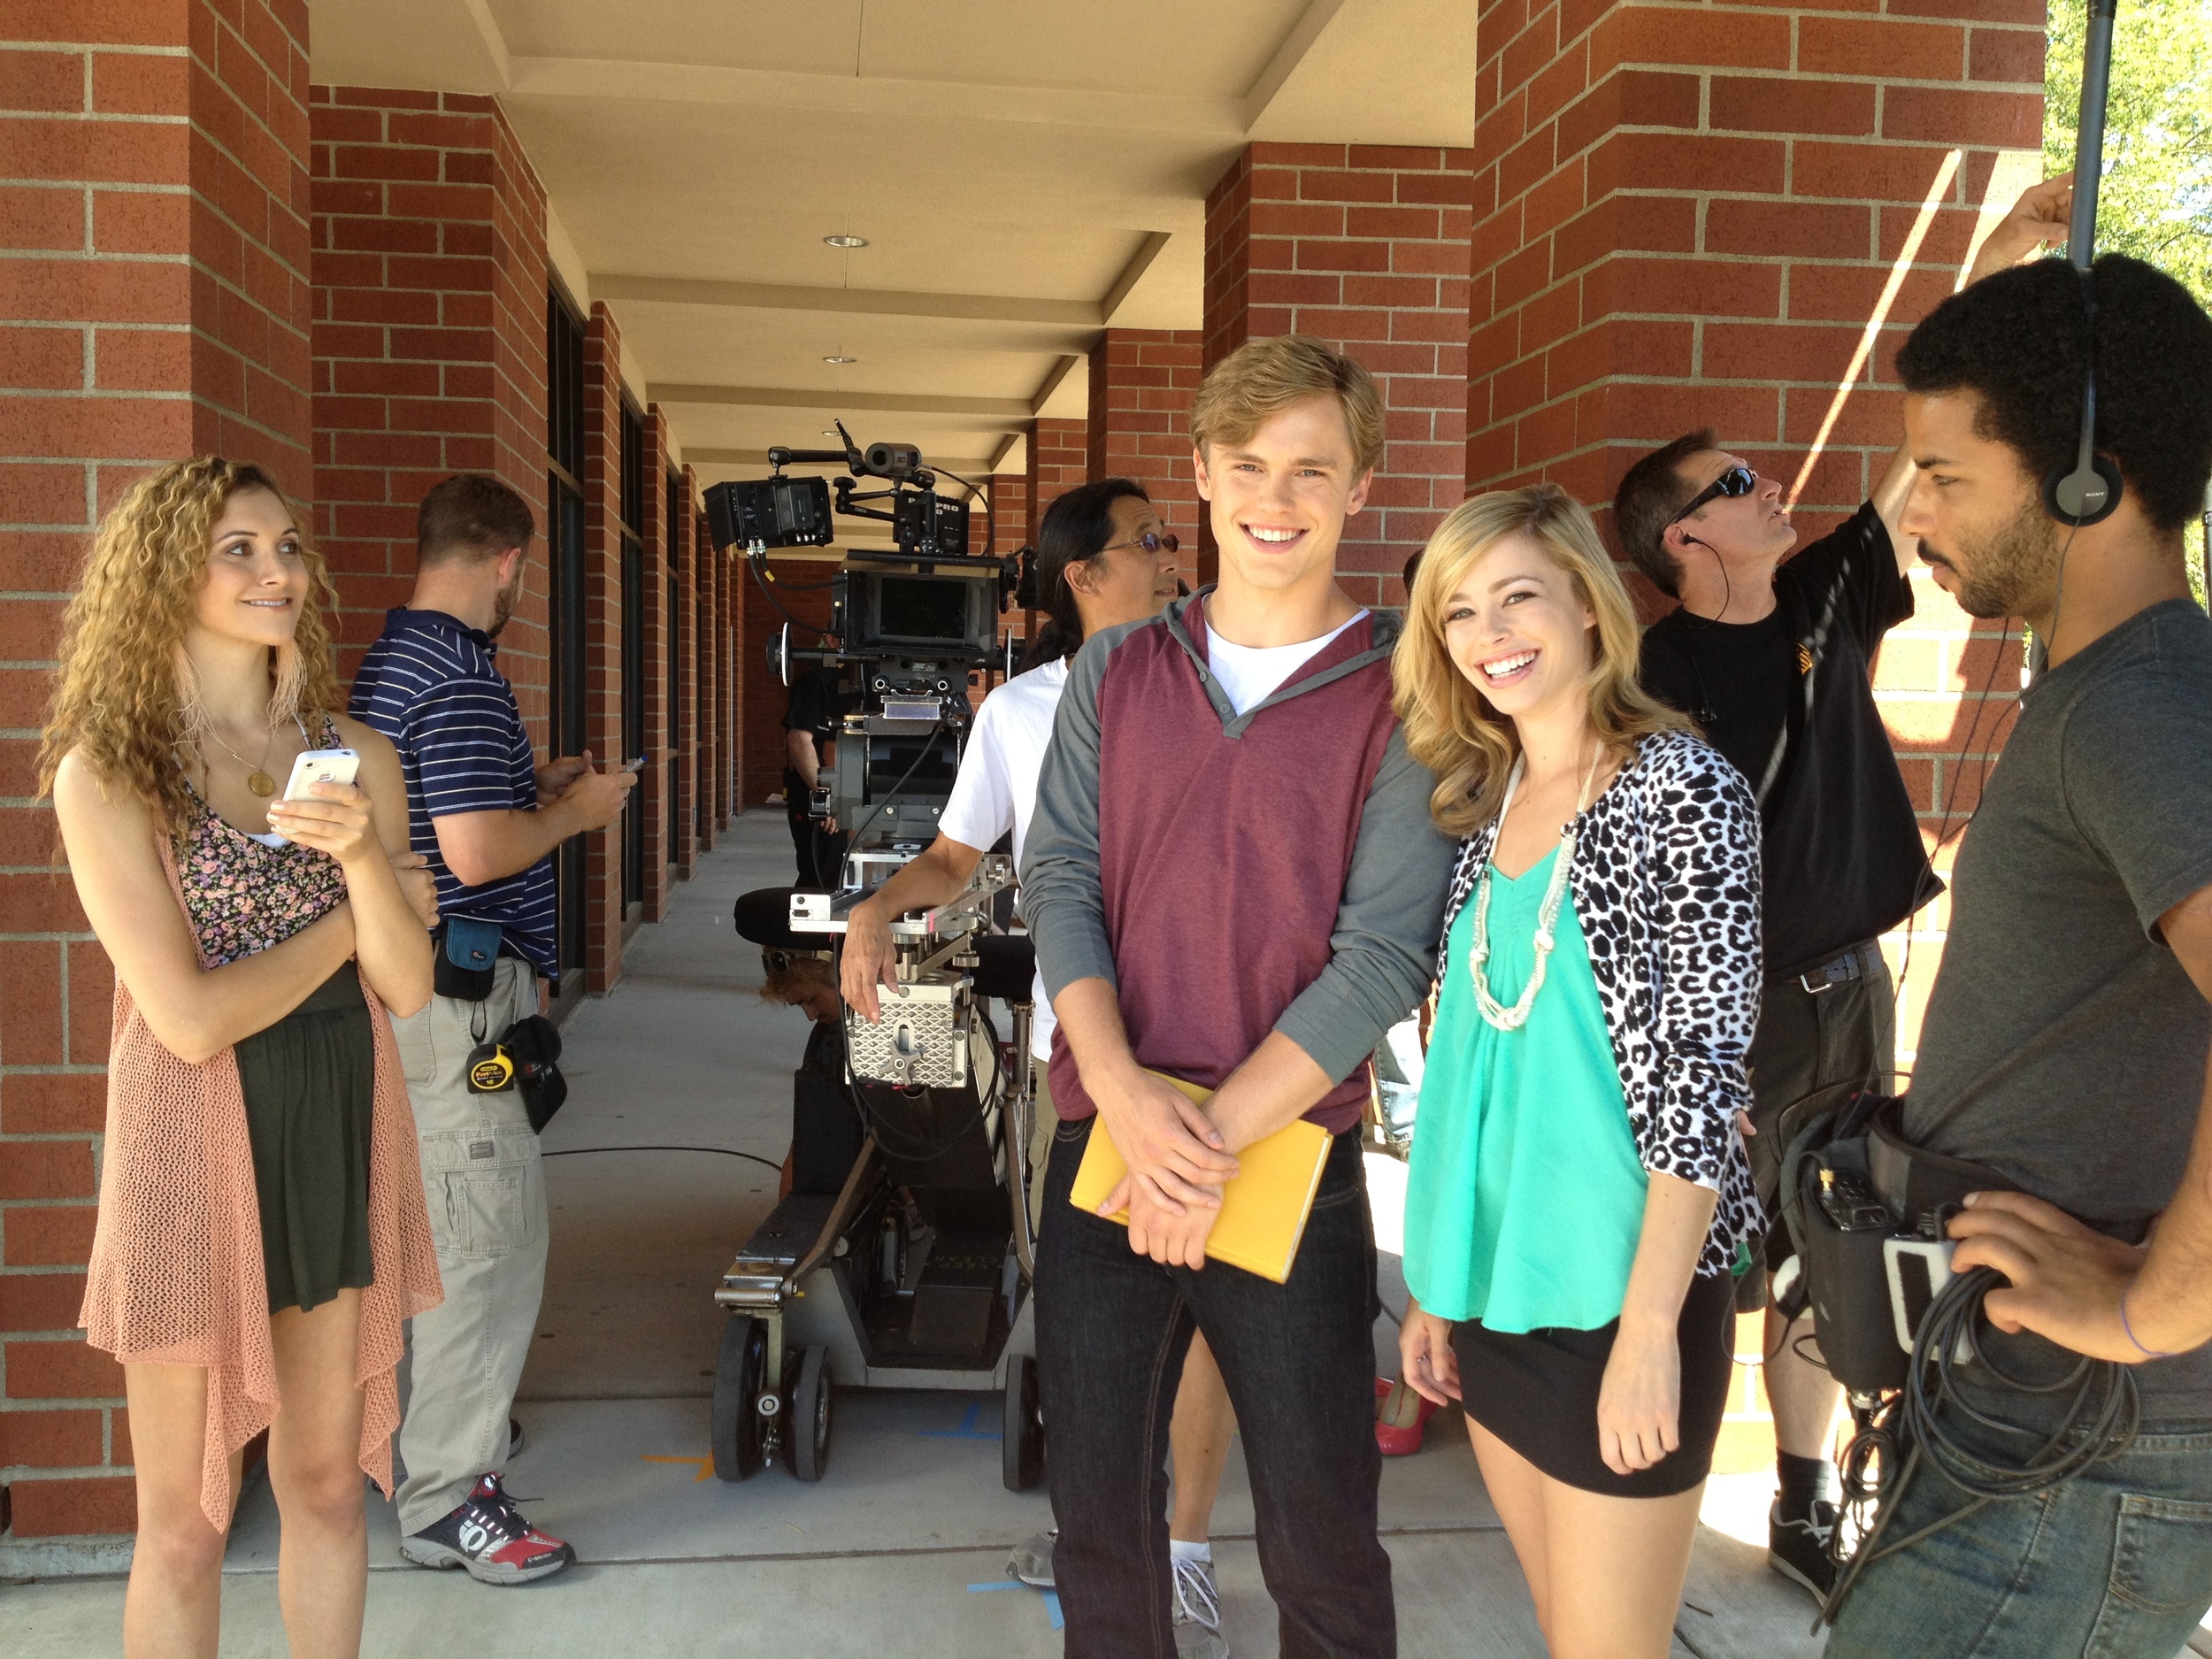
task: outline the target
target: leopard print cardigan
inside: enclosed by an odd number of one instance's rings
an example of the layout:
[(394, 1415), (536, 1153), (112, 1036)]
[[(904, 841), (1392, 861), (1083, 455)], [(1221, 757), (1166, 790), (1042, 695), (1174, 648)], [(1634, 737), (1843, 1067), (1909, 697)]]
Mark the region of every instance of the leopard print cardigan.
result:
[[(1735, 1115), (1752, 1102), (1744, 1058), (1759, 1014), (1762, 979), (1760, 830), (1753, 796), (1740, 774), (1715, 749), (1686, 731), (1644, 738), (1634, 758), (1578, 820), (1579, 837), (1569, 876), (1642, 1166), (1717, 1191), (1720, 1201), (1696, 1270), (1702, 1275), (1731, 1271), (1765, 1226)], [(1443, 921), (1444, 941), (1492, 851), (1495, 820), (1462, 844)], [(1439, 982), (1450, 969), (1448, 945), (1439, 949)]]

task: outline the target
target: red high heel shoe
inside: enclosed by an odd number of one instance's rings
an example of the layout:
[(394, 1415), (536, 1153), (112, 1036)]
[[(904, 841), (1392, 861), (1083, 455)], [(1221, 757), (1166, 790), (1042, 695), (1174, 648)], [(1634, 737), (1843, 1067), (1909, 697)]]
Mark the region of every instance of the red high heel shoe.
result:
[(1439, 1407), (1403, 1383), (1379, 1377), (1374, 1383), (1377, 1403), (1376, 1437), (1381, 1454), (1386, 1456), (1407, 1455), (1420, 1450), (1427, 1422)]

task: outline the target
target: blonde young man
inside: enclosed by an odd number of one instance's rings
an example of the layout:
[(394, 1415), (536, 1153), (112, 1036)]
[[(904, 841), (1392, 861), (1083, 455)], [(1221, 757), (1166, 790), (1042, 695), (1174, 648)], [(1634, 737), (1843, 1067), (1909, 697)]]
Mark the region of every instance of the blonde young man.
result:
[[(1058, 1023), (1049, 1073), (1059, 1123), (1047, 1178), (1036, 1301), (1041, 1405), (1053, 1440), (1048, 1471), (1060, 1533), (1055, 1561), (1070, 1659), (1173, 1653), (1164, 1449), (1185, 1348), (1202, 1329), (1228, 1386), (1252, 1475), (1263, 1572), (1279, 1608), (1285, 1658), (1395, 1654), (1389, 1560), (1376, 1538), (1377, 1451), (1372, 1408), (1374, 1263), (1357, 1134), (1370, 1052), (1425, 991), (1452, 849), (1429, 820), (1430, 773), (1409, 758), (1391, 711), (1393, 620), (1363, 611), (1337, 584), (1333, 562), (1346, 518), (1363, 506), (1384, 434), (1380, 398), (1362, 366), (1316, 341), (1293, 336), (1248, 342), (1210, 374), (1193, 411), (1194, 466), (1220, 551), (1220, 582), (1148, 619), (1096, 634), (1074, 661), (1046, 758), (1023, 863), (1026, 914)], [(1207, 1238), (1240, 1150), (1303, 1116), (1336, 1137), (1294, 1267), (1282, 1286), (1205, 1257)], [(1089, 1137), (1103, 1127), (1133, 1173), (1096, 1217), (1074, 1211), (1068, 1198)], [(1202, 1110), (1155, 1073), (1166, 1073), (1216, 1091)]]

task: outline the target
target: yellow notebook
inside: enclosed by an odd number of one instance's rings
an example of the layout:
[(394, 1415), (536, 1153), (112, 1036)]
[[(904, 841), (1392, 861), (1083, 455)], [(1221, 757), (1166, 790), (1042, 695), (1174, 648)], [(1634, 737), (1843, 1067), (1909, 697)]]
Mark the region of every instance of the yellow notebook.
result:
[[(1302, 1118), (1238, 1153), (1241, 1172), (1225, 1186), (1222, 1209), (1208, 1240), (1206, 1256), (1279, 1283), (1285, 1282), (1294, 1263), (1333, 1139), (1325, 1129)], [(1127, 1164), (1102, 1124), (1094, 1124), (1070, 1196), (1072, 1206), (1094, 1214), (1127, 1173)], [(1155, 1071), (1202, 1105), (1212, 1091)], [(1108, 1218), (1127, 1225), (1126, 1210)]]

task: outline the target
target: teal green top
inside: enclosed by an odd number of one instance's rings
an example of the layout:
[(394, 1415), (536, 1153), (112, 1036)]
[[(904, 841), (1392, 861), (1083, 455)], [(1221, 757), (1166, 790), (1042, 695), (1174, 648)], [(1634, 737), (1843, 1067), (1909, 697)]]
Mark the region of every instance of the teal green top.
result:
[[(1521, 1028), (1502, 1032), (1484, 1020), (1476, 1004), (1471, 964), (1475, 905), (1471, 897), (1455, 919), (1417, 1114), (1405, 1207), (1404, 1277), (1424, 1310), (1452, 1321), (1477, 1319), (1492, 1331), (1595, 1330), (1619, 1317), (1640, 1232), (1648, 1178), (1639, 1158), (1600, 998), (1571, 890), (1563, 897), (1546, 979)], [(1500, 1003), (1512, 1007), (1533, 969), (1536, 919), (1556, 850), (1514, 880), (1491, 868), (1489, 991)]]

